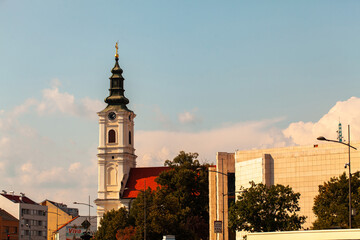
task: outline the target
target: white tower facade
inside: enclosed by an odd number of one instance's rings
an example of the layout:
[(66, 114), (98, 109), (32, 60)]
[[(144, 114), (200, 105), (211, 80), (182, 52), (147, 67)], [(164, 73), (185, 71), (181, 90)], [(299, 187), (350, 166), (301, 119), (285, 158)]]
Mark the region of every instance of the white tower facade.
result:
[(123, 192), (129, 176), (130, 169), (136, 167), (136, 158), (134, 146), (134, 119), (136, 115), (125, 106), (130, 102), (124, 95), (124, 90), (123, 83), (124, 79), (122, 76), (123, 71), (118, 64), (118, 55), (116, 52), (115, 59), (115, 65), (111, 72), (110, 83), (110, 94), (104, 101), (109, 104), (105, 109), (98, 113), (99, 119), (99, 132), (98, 161), (98, 197), (95, 201), (97, 206), (98, 226), (101, 218), (105, 212), (125, 206), (121, 201), (120, 197)]

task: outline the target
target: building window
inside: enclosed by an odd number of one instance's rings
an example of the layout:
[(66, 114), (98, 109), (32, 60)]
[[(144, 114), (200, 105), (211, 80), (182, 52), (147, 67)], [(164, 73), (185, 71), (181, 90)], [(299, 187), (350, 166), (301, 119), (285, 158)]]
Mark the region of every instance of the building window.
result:
[(115, 131), (116, 130), (110, 130), (108, 133), (108, 142), (111, 143), (115, 143), (116, 142)]
[(30, 214), (30, 210), (28, 209), (22, 209), (22, 213), (21, 211), (22, 215), (29, 214)]
[(131, 146), (132, 142), (131, 135), (131, 131), (129, 131), (129, 143)]

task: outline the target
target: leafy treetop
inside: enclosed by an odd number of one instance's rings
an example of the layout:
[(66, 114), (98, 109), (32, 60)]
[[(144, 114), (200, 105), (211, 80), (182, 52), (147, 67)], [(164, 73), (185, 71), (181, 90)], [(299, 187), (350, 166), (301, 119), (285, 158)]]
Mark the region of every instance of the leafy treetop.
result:
[(125, 208), (121, 208), (117, 210), (112, 210), (105, 213), (100, 221), (100, 226), (94, 237), (97, 240), (112, 240), (116, 239), (116, 235), (118, 230), (123, 229), (131, 225), (133, 225), (133, 219), (130, 218), (128, 212)]
[(237, 201), (230, 207), (229, 222), (229, 227), (233, 230), (255, 232), (283, 231), (298, 230), (305, 221), (306, 217), (304, 216), (299, 216), (297, 213), (300, 209), (298, 202), (300, 195), (299, 193), (294, 193), (291, 187), (278, 184), (276, 185), (267, 186), (261, 183), (257, 184), (250, 182), (251, 186), (246, 189), (242, 189)]
[[(314, 199), (314, 203), (313, 210), (316, 216), (317, 216), (317, 220), (313, 224), (313, 229), (348, 228), (349, 218), (349, 180), (344, 171), (344, 173), (338, 177), (334, 177), (330, 179), (330, 181), (326, 182), (325, 181), (323, 185), (319, 185), (319, 193)], [(357, 173), (352, 175), (351, 182), (351, 186), (352, 208), (355, 212), (360, 213), (360, 197), (359, 192), (360, 184), (359, 173)], [(352, 216), (352, 227), (356, 228), (360, 227), (360, 215), (356, 214), (355, 216)]]

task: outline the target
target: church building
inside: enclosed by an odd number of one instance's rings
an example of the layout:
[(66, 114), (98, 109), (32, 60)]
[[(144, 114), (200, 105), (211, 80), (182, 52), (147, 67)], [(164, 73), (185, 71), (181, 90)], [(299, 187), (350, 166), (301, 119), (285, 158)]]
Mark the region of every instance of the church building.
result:
[(105, 212), (123, 207), (130, 208), (131, 199), (137, 198), (138, 193), (148, 188), (155, 190), (157, 186), (155, 179), (161, 172), (167, 169), (167, 167), (158, 167), (136, 168), (136, 158), (134, 144), (134, 121), (136, 114), (126, 106), (130, 101), (124, 96), (124, 79), (122, 75), (123, 71), (119, 65), (118, 45), (116, 43), (115, 65), (111, 71), (109, 95), (104, 101), (109, 105), (103, 110), (98, 112), (99, 120), (99, 132), (98, 161), (98, 196), (95, 202), (97, 206), (98, 226), (100, 226), (100, 220)]

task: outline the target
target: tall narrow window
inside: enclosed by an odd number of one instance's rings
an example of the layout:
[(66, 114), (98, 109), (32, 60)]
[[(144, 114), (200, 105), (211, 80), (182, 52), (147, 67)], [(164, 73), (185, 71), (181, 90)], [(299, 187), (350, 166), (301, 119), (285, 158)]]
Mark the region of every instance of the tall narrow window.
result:
[(131, 146), (132, 142), (131, 135), (131, 131), (129, 131), (129, 143)]
[(116, 130), (110, 130), (108, 134), (108, 142), (111, 143), (115, 143), (116, 142), (115, 131)]
[(113, 167), (109, 167), (111, 168), (108, 168), (107, 184), (110, 185), (116, 185), (117, 177), (116, 171)]

